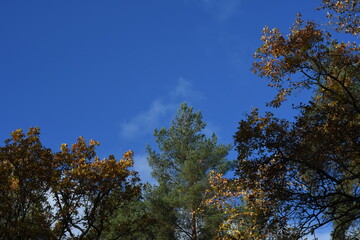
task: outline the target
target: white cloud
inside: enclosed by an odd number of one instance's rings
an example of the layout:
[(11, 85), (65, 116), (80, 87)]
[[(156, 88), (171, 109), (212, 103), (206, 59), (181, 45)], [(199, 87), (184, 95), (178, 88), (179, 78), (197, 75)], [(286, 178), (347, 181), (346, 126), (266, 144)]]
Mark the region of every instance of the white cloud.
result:
[[(175, 86), (162, 97), (156, 99), (150, 103), (148, 109), (135, 115), (132, 119), (124, 122), (120, 125), (120, 131), (121, 137), (127, 140), (141, 139), (148, 136), (151, 136), (155, 128), (159, 128), (169, 123), (168, 120), (171, 119), (176, 112), (179, 106), (183, 102), (196, 102), (204, 99), (203, 95), (200, 92), (196, 91), (190, 81), (185, 80), (184, 78), (180, 78)], [(151, 177), (151, 170), (147, 160), (146, 153), (139, 151), (135, 151), (134, 162), (134, 169), (139, 172), (140, 178), (142, 182), (148, 182), (154, 185), (157, 181)], [(204, 130), (204, 133), (208, 136), (210, 136), (219, 129), (213, 124), (209, 123)]]
[(188, 81), (183, 78), (180, 78), (178, 81), (177, 85), (174, 89), (170, 94), (170, 97), (175, 98), (179, 98), (187, 100), (187, 99), (196, 100), (201, 100), (204, 98), (202, 94), (199, 92), (194, 90), (193, 85)]
[(192, 86), (190, 82), (185, 80), (186, 79), (180, 78), (177, 85), (172, 93), (173, 96), (184, 97), (188, 96), (190, 93), (191, 95), (190, 91), (192, 91)]
[(129, 140), (138, 138), (147, 134), (151, 134), (155, 128), (161, 127), (162, 120), (167, 118), (175, 113), (181, 102), (188, 101), (196, 101), (202, 99), (202, 94), (194, 90), (192, 84), (188, 81), (180, 77), (176, 86), (166, 95), (162, 98), (155, 99), (149, 106), (148, 110), (138, 114), (128, 121), (123, 122), (120, 126), (120, 133), (121, 137)]
[(127, 139), (131, 139), (137, 137), (143, 133), (148, 132), (152, 132), (156, 128), (160, 121), (161, 117), (165, 115), (175, 107), (171, 104), (162, 102), (161, 100), (154, 100), (147, 111), (139, 114), (130, 121), (129, 122), (125, 122), (120, 126), (121, 130), (121, 136)]

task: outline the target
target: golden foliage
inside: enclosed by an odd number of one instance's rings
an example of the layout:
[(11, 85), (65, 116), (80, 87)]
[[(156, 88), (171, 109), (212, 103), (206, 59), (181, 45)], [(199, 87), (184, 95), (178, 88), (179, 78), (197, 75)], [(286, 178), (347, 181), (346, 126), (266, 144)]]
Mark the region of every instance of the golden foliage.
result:
[(26, 136), (21, 129), (12, 132), (11, 139), (5, 140), (5, 146), (0, 148), (0, 213), (0, 238), (9, 239), (14, 239), (18, 237), (29, 239), (66, 239), (68, 235), (73, 239), (98, 239), (106, 228), (113, 213), (118, 207), (136, 197), (140, 194), (137, 173), (129, 169), (133, 166), (132, 151), (125, 152), (123, 159), (117, 160), (112, 156), (106, 159), (100, 160), (96, 155), (95, 148), (100, 144), (92, 139), (88, 145), (81, 136), (76, 143), (69, 148), (67, 144), (61, 144), (60, 152), (54, 153), (49, 149), (43, 147), (39, 138), (40, 128), (30, 128)]

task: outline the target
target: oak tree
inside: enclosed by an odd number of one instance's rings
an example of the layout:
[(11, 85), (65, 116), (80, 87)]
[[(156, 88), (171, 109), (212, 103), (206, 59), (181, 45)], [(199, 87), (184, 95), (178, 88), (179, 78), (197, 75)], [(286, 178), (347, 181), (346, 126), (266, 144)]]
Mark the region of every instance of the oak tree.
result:
[(106, 159), (100, 160), (96, 155), (95, 148), (100, 144), (92, 139), (88, 145), (82, 137), (70, 148), (65, 144), (61, 144), (61, 152), (54, 153), (40, 143), (39, 128), (30, 128), (25, 136), (21, 129), (13, 132), (10, 139), (5, 141), (5, 146), (0, 147), (0, 239), (100, 239), (103, 233), (110, 225), (110, 220), (115, 210), (124, 206), (140, 194), (137, 173), (131, 170), (133, 163), (131, 150), (123, 155), (123, 159), (118, 161), (112, 156)]
[[(228, 216), (228, 225), (224, 225), (228, 238), (244, 238), (244, 234), (253, 232), (245, 239), (262, 239), (268, 237), (276, 237), (282, 239), (298, 239), (331, 222), (334, 228), (332, 234), (332, 239), (355, 239), (360, 229), (360, 89), (360, 48), (356, 40), (359, 33), (359, 0), (345, 0), (341, 1), (323, 0), (320, 8), (328, 11), (329, 24), (326, 28), (311, 21), (304, 21), (299, 14), (289, 34), (285, 36), (277, 29), (264, 28), (262, 39), (263, 43), (256, 53), (253, 71), (260, 76), (269, 79), (269, 86), (278, 90), (275, 99), (268, 104), (273, 107), (281, 107), (283, 102), (292, 94), (305, 89), (312, 92), (313, 96), (308, 103), (295, 106), (299, 111), (299, 115), (292, 121), (278, 118), (270, 112), (262, 115), (256, 108), (240, 122), (235, 138), (238, 156), (237, 178), (229, 180), (215, 174), (212, 179), (213, 199), (209, 202), (232, 212)], [(237, 209), (235, 205), (229, 205), (232, 198), (245, 202), (245, 209)], [(344, 38), (353, 39), (353, 42), (346, 42), (335, 39), (332, 35), (340, 36)]]

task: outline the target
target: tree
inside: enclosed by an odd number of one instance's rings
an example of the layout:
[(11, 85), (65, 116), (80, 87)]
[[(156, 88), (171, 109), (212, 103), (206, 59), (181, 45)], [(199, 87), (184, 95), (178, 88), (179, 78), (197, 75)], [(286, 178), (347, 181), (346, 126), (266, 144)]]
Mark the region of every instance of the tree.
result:
[(112, 240), (118, 239), (125, 240), (146, 240), (155, 239), (156, 232), (155, 232), (159, 223), (152, 217), (150, 213), (146, 204), (143, 199), (139, 197), (126, 204), (126, 207), (118, 209), (111, 221), (110, 228), (106, 232), (103, 237), (103, 239)]
[[(334, 224), (333, 239), (351, 239), (351, 232), (359, 231), (360, 213), (360, 64), (359, 46), (356, 42), (348, 43), (338, 41), (333, 38), (330, 30), (322, 29), (314, 22), (304, 22), (299, 15), (288, 36), (283, 36), (278, 29), (269, 30), (266, 26), (262, 39), (263, 43), (255, 55), (254, 72), (270, 80), (269, 86), (277, 88), (278, 94), (269, 106), (280, 107), (287, 97), (297, 90), (310, 89), (314, 94), (310, 102), (296, 107), (300, 112), (294, 122), (276, 118), (271, 112), (262, 117), (256, 109), (240, 122), (235, 138), (238, 154), (239, 166), (237, 170), (238, 186), (252, 199), (260, 199), (267, 222), (263, 229), (286, 239), (297, 239), (331, 222)], [(337, 33), (359, 35), (359, 0), (330, 1), (324, 0), (321, 8), (331, 11), (328, 16)]]
[(60, 152), (54, 153), (41, 144), (39, 136), (39, 128), (30, 128), (26, 136), (21, 130), (16, 130), (0, 149), (0, 239), (100, 239), (103, 233), (109, 226), (111, 217), (115, 211), (140, 195), (137, 174), (129, 169), (133, 164), (131, 151), (124, 154), (124, 159), (117, 161), (112, 155), (107, 159), (101, 160), (96, 156), (95, 147), (100, 144), (92, 139), (89, 145), (80, 137), (77, 143), (73, 144), (71, 149), (62, 143)]
[(160, 151), (160, 153), (158, 153), (150, 147), (147, 147), (149, 163), (152, 169), (152, 174), (159, 184), (153, 187), (151, 194), (148, 198), (152, 212), (157, 220), (164, 226), (159, 229), (158, 239), (189, 239), (193, 240), (204, 239), (211, 239), (217, 227), (222, 222), (221, 213), (212, 208), (208, 207), (205, 203), (205, 193), (209, 186), (208, 180), (210, 171), (215, 170), (221, 173), (225, 173), (229, 168), (229, 163), (225, 158), (231, 146), (217, 144), (217, 137), (213, 134), (209, 139), (203, 132), (206, 124), (202, 120), (202, 116), (200, 112), (194, 113), (192, 107), (188, 107), (185, 103), (180, 106), (179, 111), (172, 124), (168, 129), (164, 128), (155, 131), (154, 135)]
[(6, 145), (0, 148), (0, 233), (1, 239), (24, 239), (47, 238), (51, 239), (52, 235), (50, 228), (51, 226), (51, 207), (47, 200), (47, 193), (51, 187), (51, 183), (47, 177), (52, 176), (53, 169), (51, 166), (51, 160), (53, 156), (51, 150), (43, 147), (38, 138), (38, 129), (30, 129), (26, 139), (21, 130), (17, 130), (12, 133), (12, 138), (5, 141)]
[(257, 240), (258, 239), (264, 239), (267, 235), (263, 230), (264, 226), (267, 221), (266, 215), (262, 206), (266, 202), (261, 198), (254, 199), (243, 188), (239, 179), (234, 178), (230, 179), (225, 178), (223, 174), (217, 173), (213, 171), (211, 174), (209, 182), (210, 184), (210, 189), (206, 191), (209, 197), (206, 202), (210, 205), (215, 207), (225, 214), (225, 219), (219, 227), (217, 231), (216, 239), (224, 240), (247, 239)]

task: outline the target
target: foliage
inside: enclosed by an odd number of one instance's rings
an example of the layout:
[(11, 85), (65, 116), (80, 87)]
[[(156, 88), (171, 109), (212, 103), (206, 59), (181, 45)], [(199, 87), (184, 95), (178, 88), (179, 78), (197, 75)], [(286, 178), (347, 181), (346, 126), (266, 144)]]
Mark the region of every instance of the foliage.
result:
[[(266, 234), (262, 232), (262, 230), (260, 226), (262, 222), (266, 222), (265, 215), (260, 212), (262, 211), (261, 204), (262, 198), (254, 199), (245, 191), (243, 189), (238, 179), (228, 179), (223, 176), (224, 175), (213, 171), (210, 177), (210, 188), (206, 193), (210, 196), (207, 200), (207, 204), (214, 206), (224, 213), (226, 220), (222, 222), (218, 229), (218, 233), (216, 239), (226, 240), (241, 239), (262, 239)], [(253, 203), (254, 200), (256, 204)]]
[[(228, 215), (228, 238), (253, 239), (275, 236), (282, 239), (298, 239), (320, 227), (332, 222), (334, 226), (333, 239), (352, 239), (359, 230), (360, 206), (360, 71), (359, 45), (355, 42), (340, 42), (333, 38), (330, 30), (322, 29), (314, 22), (303, 22), (300, 13), (289, 33), (286, 37), (276, 28), (271, 30), (265, 26), (262, 39), (263, 43), (255, 55), (254, 72), (270, 80), (268, 85), (278, 90), (278, 95), (268, 105), (279, 108), (288, 96), (303, 89), (307, 89), (313, 91), (313, 97), (308, 103), (296, 106), (300, 113), (294, 121), (279, 119), (269, 112), (262, 117), (256, 108), (240, 122), (235, 138), (238, 155), (237, 179), (227, 180), (218, 175), (211, 180), (222, 183), (217, 186), (213, 184), (215, 194), (212, 203), (234, 212)], [(322, 8), (330, 11), (333, 15), (328, 15), (338, 34), (342, 33), (358, 35), (358, 0), (330, 1), (323, 0)], [(231, 198), (246, 202), (245, 209), (240, 211), (233, 205), (229, 205)], [(240, 234), (257, 230), (250, 236), (244, 237)], [(236, 225), (236, 221), (246, 221), (241, 226)], [(250, 219), (244, 214), (248, 212), (252, 213)], [(257, 222), (260, 217), (263, 221)]]
[(71, 149), (62, 143), (60, 152), (54, 153), (42, 145), (39, 138), (40, 128), (30, 128), (26, 136), (20, 129), (13, 132), (10, 139), (5, 141), (5, 146), (0, 148), (0, 213), (0, 239), (100, 239), (104, 230), (109, 226), (109, 221), (114, 211), (139, 195), (138, 179), (136, 173), (129, 169), (133, 164), (131, 151), (125, 153), (122, 160), (118, 161), (112, 155), (107, 159), (101, 160), (96, 156), (95, 149), (99, 143), (91, 139), (89, 146), (81, 136)]
[(103, 239), (112, 240), (118, 239), (125, 240), (142, 240), (155, 239), (156, 229), (158, 222), (151, 216), (145, 203), (142, 199), (138, 198), (126, 204), (126, 206), (119, 208), (115, 215), (111, 221), (110, 227), (104, 235)]
[[(359, 81), (359, 46), (355, 43), (349, 43), (339, 42), (331, 38), (331, 33), (318, 29), (316, 24), (312, 22), (304, 23), (300, 14), (286, 39), (277, 28), (270, 30), (265, 26), (262, 38), (263, 44), (254, 57), (259, 61), (255, 61), (253, 70), (261, 77), (266, 77), (270, 79), (269, 86), (274, 87), (279, 91), (276, 97), (270, 105), (275, 107), (279, 107), (286, 97), (298, 89), (311, 88), (317, 91), (316, 94), (320, 96), (331, 97), (333, 101), (340, 101), (344, 104), (349, 104), (356, 112), (360, 112), (359, 105), (359, 96), (357, 96)], [(304, 77), (298, 77), (300, 73)]]
[(205, 126), (200, 112), (194, 113), (192, 107), (182, 104), (175, 119), (172, 124), (168, 129), (164, 128), (155, 131), (154, 135), (159, 146), (160, 154), (148, 147), (148, 157), (149, 163), (152, 168), (152, 175), (158, 181), (158, 186), (154, 186), (153, 190), (148, 198), (152, 212), (158, 221), (163, 224), (159, 230), (158, 239), (211, 239), (222, 219), (222, 214), (205, 204), (205, 193), (209, 186), (208, 179), (210, 171), (215, 170), (225, 174), (229, 167), (229, 163), (225, 158), (231, 146), (217, 144), (217, 138), (213, 134), (209, 139), (202, 132)]
[[(296, 124), (274, 118), (272, 114), (262, 117), (255, 111), (241, 122), (236, 138), (241, 164), (238, 169), (239, 181), (250, 191), (253, 198), (258, 199), (266, 199), (269, 211), (267, 215), (271, 220), (270, 224), (284, 230), (290, 225), (297, 227), (301, 235), (311, 232), (315, 229), (332, 221), (338, 221), (338, 230), (346, 228), (347, 224), (359, 218), (359, 193), (358, 189), (359, 167), (359, 159), (360, 155), (358, 150), (359, 122), (358, 118), (353, 121), (331, 108), (307, 106), (301, 116), (297, 118)], [(277, 222), (279, 218), (287, 222)]]
[(341, 1), (335, 0), (322, 0), (322, 4), (321, 8), (327, 10), (327, 15), (330, 24), (335, 26), (337, 31), (342, 32), (349, 33), (354, 35), (358, 35), (360, 31), (360, 15), (359, 17), (360, 9), (360, 2), (357, 0), (345, 0)]

